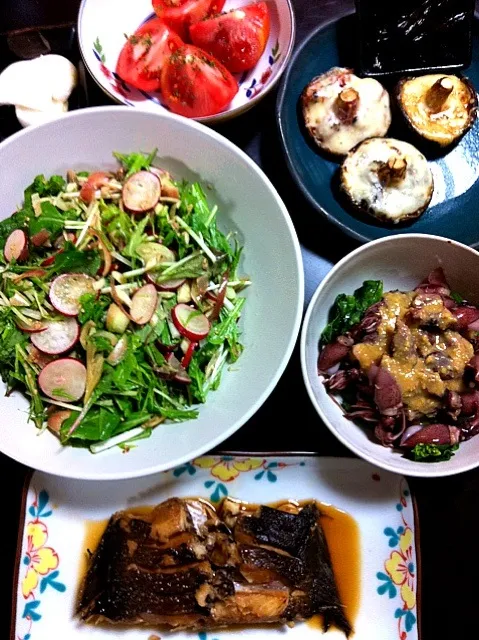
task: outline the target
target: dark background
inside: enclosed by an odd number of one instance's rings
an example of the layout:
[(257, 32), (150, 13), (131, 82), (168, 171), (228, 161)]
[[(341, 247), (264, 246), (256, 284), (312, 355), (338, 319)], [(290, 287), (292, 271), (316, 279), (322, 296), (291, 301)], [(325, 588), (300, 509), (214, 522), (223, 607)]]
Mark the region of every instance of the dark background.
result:
[[(410, 483), (417, 502), (420, 526), (420, 554), (422, 559), (421, 612), (422, 640), (451, 637), (478, 637), (476, 579), (479, 575), (479, 469), (455, 477), (429, 480), (411, 478)], [(250, 112), (216, 128), (248, 153), (264, 170), (283, 198), (291, 214), (302, 245), (305, 262), (307, 301), (328, 267), (324, 259), (335, 262), (357, 245), (325, 223), (303, 198), (287, 173), (277, 135), (275, 121), (275, 90)], [(351, 456), (321, 423), (310, 402), (303, 385), (297, 348), (277, 388), (256, 415), (221, 447), (226, 450), (249, 451), (311, 451), (330, 456)], [(2, 0), (0, 7), (0, 68), (20, 58), (51, 52), (67, 55), (76, 65), (80, 60), (74, 29), (79, 0)], [(18, 532), (21, 491), (27, 470), (0, 453), (0, 479), (2, 483), (2, 569), (0, 573), (0, 639), (8, 637), (11, 618), (11, 599)], [(334, 19), (353, 9), (351, 0), (293, 0), (297, 24), (296, 45), (322, 21)], [(86, 83), (71, 100), (72, 107), (110, 103), (91, 79), (87, 78)], [(0, 107), (0, 141), (20, 128), (10, 107)], [(371, 619), (371, 640), (376, 640), (373, 617)]]

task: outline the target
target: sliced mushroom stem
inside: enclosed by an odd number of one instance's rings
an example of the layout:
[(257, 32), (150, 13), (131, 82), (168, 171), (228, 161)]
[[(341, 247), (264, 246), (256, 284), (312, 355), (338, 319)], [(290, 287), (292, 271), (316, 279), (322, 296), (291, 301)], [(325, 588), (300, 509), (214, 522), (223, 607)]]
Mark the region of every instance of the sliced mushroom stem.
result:
[(378, 169), (378, 176), (382, 185), (386, 187), (398, 185), (405, 177), (407, 168), (407, 162), (405, 158), (401, 157), (392, 157)]
[(359, 94), (354, 88), (346, 88), (339, 93), (335, 103), (335, 109), (337, 117), (344, 123), (351, 123), (356, 115), (359, 105)]
[(447, 99), (453, 90), (453, 83), (451, 79), (447, 77), (442, 77), (435, 82), (426, 93), (426, 104), (431, 112), (436, 113), (443, 110)]

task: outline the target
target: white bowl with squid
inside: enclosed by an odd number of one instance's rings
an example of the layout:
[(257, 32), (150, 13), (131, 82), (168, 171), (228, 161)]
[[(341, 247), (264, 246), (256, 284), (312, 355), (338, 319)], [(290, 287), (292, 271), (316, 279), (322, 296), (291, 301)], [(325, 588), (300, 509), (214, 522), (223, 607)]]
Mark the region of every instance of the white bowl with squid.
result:
[(318, 286), (307, 309), (301, 334), (301, 358), (304, 380), (311, 400), (321, 419), (338, 439), (353, 452), (373, 464), (390, 471), (411, 476), (436, 477), (451, 475), (466, 471), (479, 466), (479, 435), (461, 443), (458, 449), (450, 459), (438, 462), (417, 462), (404, 456), (400, 449), (383, 446), (374, 438), (374, 428), (363, 428), (346, 417), (338, 401), (329, 394), (318, 371), (319, 341), (322, 332), (328, 322), (328, 315), (337, 295), (341, 293), (351, 294), (367, 280), (383, 280), (384, 291), (412, 291), (435, 268), (442, 267), (452, 291), (456, 292), (473, 304), (479, 304), (479, 252), (467, 246), (446, 238), (424, 234), (404, 234), (377, 240), (360, 247), (341, 260)]

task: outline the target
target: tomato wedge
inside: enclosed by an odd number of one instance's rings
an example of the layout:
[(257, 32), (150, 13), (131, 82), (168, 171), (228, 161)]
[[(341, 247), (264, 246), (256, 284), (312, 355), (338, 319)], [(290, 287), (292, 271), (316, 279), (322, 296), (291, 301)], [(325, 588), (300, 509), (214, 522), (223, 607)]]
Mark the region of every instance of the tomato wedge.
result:
[(187, 39), (189, 26), (209, 16), (220, 12), (224, 6), (225, 0), (152, 0), (153, 8), (158, 16), (184, 39)]
[(236, 9), (218, 16), (212, 17), (190, 26), (190, 34), (192, 42), (218, 59), (230, 72), (241, 72), (246, 71), (254, 67), (265, 50), (270, 31), (270, 17), (268, 7), (264, 1)]
[(178, 48), (183, 44), (181, 38), (158, 18), (154, 18), (141, 26), (132, 36), (127, 39), (118, 59), (116, 71), (122, 79), (135, 87), (144, 91), (156, 91), (160, 89), (161, 68), (165, 60)]
[(216, 114), (223, 110), (237, 93), (238, 89), (237, 81), (223, 65), (207, 53), (192, 45), (185, 45), (172, 54), (163, 67), (161, 77), (161, 87), (163, 99), (163, 103), (175, 113), (189, 117), (198, 117)]

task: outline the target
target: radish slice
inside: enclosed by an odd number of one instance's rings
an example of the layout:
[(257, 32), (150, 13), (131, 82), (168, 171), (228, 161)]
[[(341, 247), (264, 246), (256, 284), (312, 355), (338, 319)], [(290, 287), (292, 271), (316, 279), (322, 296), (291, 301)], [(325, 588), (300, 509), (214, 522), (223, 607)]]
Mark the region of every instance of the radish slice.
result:
[(17, 318), (15, 321), (16, 324), (19, 329), (27, 333), (38, 333), (46, 331), (47, 327), (45, 322), (38, 320), (34, 320), (29, 324)]
[(136, 251), (137, 255), (143, 260), (145, 264), (150, 263), (158, 264), (164, 262), (175, 262), (176, 256), (172, 250), (161, 244), (153, 242), (145, 242), (138, 245)]
[(197, 342), (206, 337), (210, 330), (210, 323), (207, 317), (202, 313), (184, 303), (180, 303), (175, 306), (171, 312), (173, 323), (180, 333), (192, 341)]
[(80, 334), (80, 328), (76, 320), (71, 317), (48, 321), (44, 321), (43, 325), (45, 329), (38, 333), (33, 333), (31, 339), (32, 343), (41, 351), (51, 355), (55, 355), (63, 353), (69, 350), (74, 346), (78, 339)]
[(42, 229), (41, 231), (33, 235), (30, 239), (32, 243), (35, 247), (40, 247), (44, 245), (50, 238), (51, 237), (51, 233), (45, 229)]
[(174, 291), (176, 290), (185, 283), (186, 279), (182, 278), (174, 279), (166, 281), (159, 283), (157, 283), (155, 279), (156, 277), (154, 273), (147, 273), (147, 279), (153, 284), (161, 291)]
[(18, 262), (24, 261), (28, 256), (28, 239), (26, 234), (23, 230), (17, 229), (12, 232), (7, 238), (4, 249), (4, 256), (7, 262), (14, 260)]
[(169, 366), (173, 368), (174, 372), (172, 379), (179, 382), (187, 384), (191, 382), (191, 379), (186, 370), (179, 361), (173, 353), (169, 353), (166, 357), (166, 360)]
[(140, 171), (131, 175), (126, 181), (123, 187), (122, 194), (123, 202), (126, 208), (132, 212), (137, 213), (141, 213), (146, 212), (154, 208), (158, 202), (161, 195), (161, 186), (159, 178), (149, 171)]
[(95, 194), (96, 190), (102, 186), (106, 185), (109, 181), (109, 175), (104, 172), (95, 172), (89, 175), (87, 180), (82, 187), (80, 191), (80, 198), (85, 202), (89, 204), (95, 198)]
[(93, 286), (95, 281), (92, 277), (79, 273), (70, 273), (68, 274), (63, 274), (57, 277), (52, 281), (49, 294), (50, 300), (55, 309), (61, 313), (68, 316), (76, 316), (80, 311), (80, 297), (85, 294), (90, 293), (95, 293)]
[(85, 393), (87, 373), (86, 368), (80, 361), (73, 358), (63, 358), (54, 361), (45, 366), (39, 375), (38, 380), (39, 385), (45, 395), (55, 400), (60, 401), (72, 402), (80, 399)]
[(133, 295), (130, 313), (133, 320), (136, 324), (143, 325), (150, 321), (156, 309), (157, 305), (158, 295), (155, 286), (152, 284), (148, 284), (143, 286)]
[(57, 435), (61, 434), (60, 433), (61, 427), (64, 421), (69, 418), (71, 414), (71, 410), (62, 410), (60, 411), (56, 411), (49, 416), (47, 421), (47, 425), (50, 431), (51, 431)]

